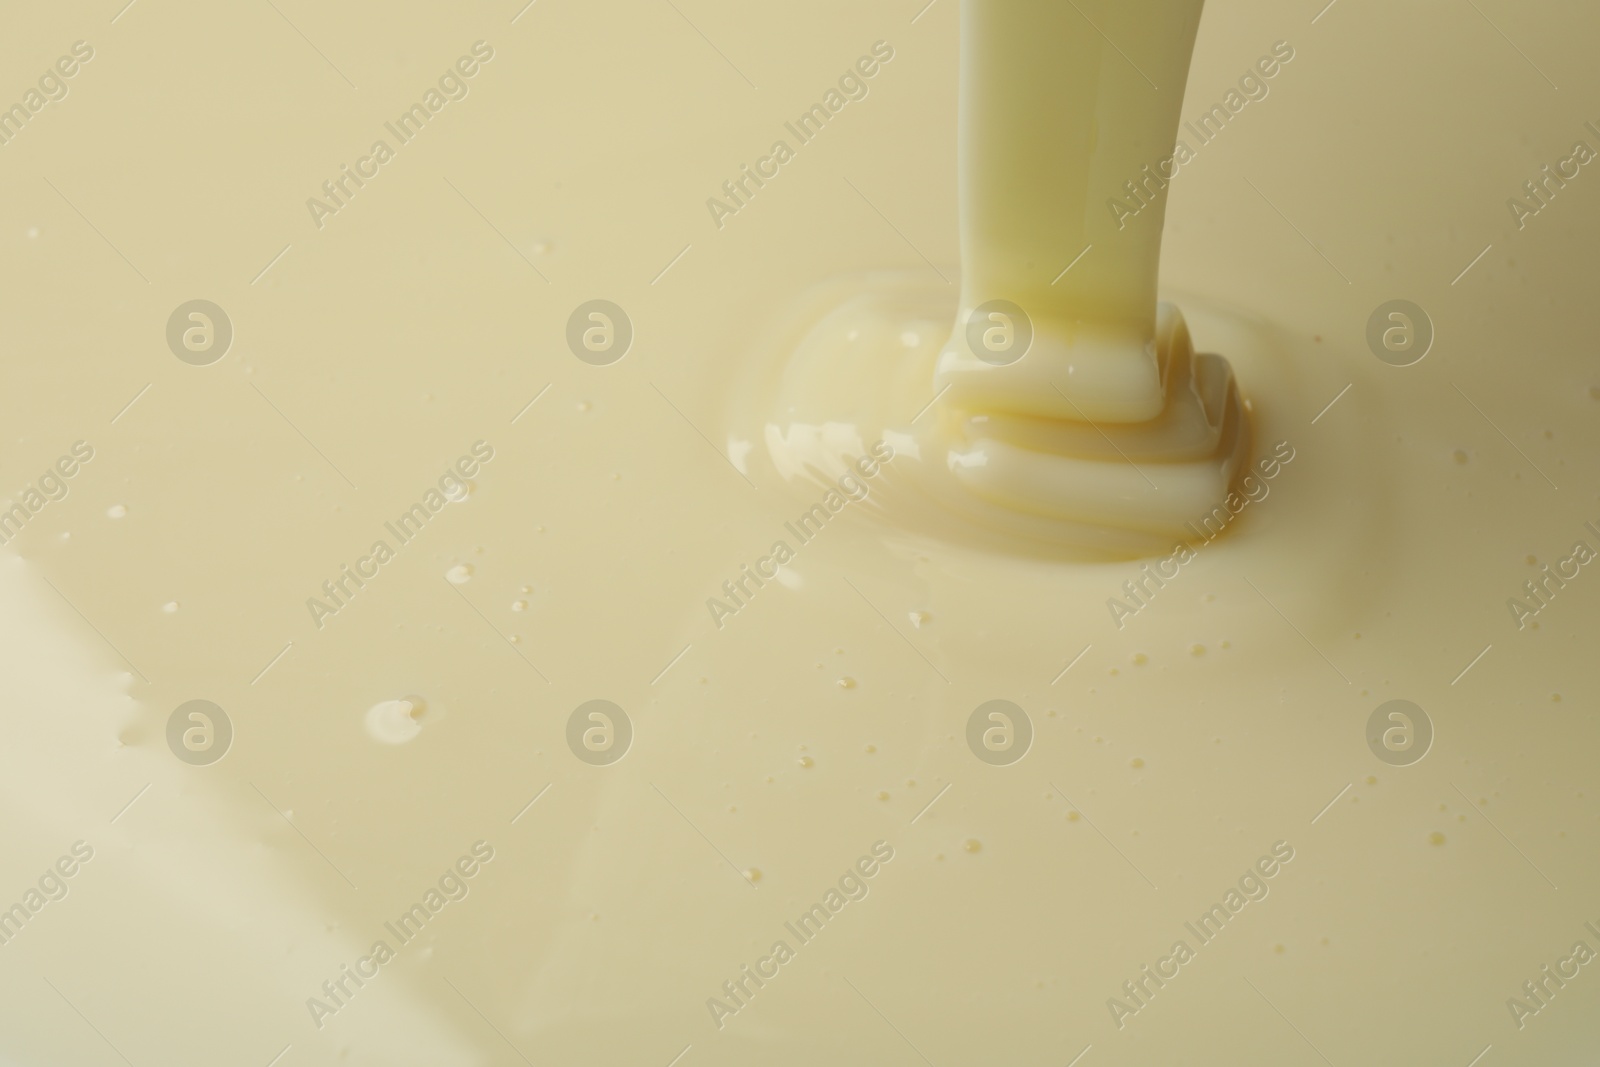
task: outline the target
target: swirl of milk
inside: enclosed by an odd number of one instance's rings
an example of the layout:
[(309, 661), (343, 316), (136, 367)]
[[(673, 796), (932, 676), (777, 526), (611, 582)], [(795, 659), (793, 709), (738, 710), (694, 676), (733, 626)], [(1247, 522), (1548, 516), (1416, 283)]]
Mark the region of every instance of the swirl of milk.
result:
[[(1165, 194), (1183, 93), (1203, 0), (965, 0), (962, 6), (959, 172), (962, 265), (959, 297), (905, 275), (880, 274), (849, 280), (810, 295), (806, 329), (791, 338), (765, 439), (778, 473), (837, 474), (851, 449), (880, 436), (912, 462), (898, 464), (890, 481), (910, 479), (916, 491), (874, 503), (902, 525), (927, 531), (966, 530), (1123, 557), (1165, 550), (1192, 536), (1187, 524), (1225, 499), (1248, 457), (1249, 418), (1227, 360), (1195, 351), (1183, 315), (1156, 297)], [(1143, 196), (1138, 213), (1114, 210), (1114, 199)], [(924, 511), (929, 505), (967, 520), (956, 526)]]
[[(1151, 164), (1171, 159), (1202, 0), (1141, 0), (1063, 5), (1037, 0), (968, 0), (963, 4), (960, 139), (962, 293), (956, 327), (938, 359), (934, 377), (950, 442), (950, 469), (970, 492), (1006, 507), (1102, 526), (1181, 536), (1185, 523), (1223, 497), (1248, 445), (1248, 425), (1228, 363), (1217, 356), (1195, 354), (1181, 313), (1155, 299), (1166, 184)], [(1028, 346), (1018, 359), (987, 349), (990, 336), (1012, 344), (1024, 331)], [(1111, 209), (1113, 201), (1138, 193), (1151, 201), (1135, 218)]]

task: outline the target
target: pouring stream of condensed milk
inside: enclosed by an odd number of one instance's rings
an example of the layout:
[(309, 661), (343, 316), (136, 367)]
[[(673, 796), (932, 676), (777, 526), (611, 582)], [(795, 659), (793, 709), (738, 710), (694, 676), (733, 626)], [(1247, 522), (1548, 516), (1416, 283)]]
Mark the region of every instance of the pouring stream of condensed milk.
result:
[[(1594, 1067), (1600, 1042), (1600, 675), (1589, 656), (1600, 613), (1600, 375), (1587, 303), (1600, 260), (1600, 176), (1571, 178), (1572, 138), (1600, 144), (1600, 80), (1582, 45), (1600, 37), (1600, 4), (1552, 3), (1513, 25), (1514, 3), (1209, 3), (1183, 115), (1248, 94), (1195, 166), (1175, 139), (1199, 0), (403, 4), (390, 20), (374, 5), (11, 4), (9, 99), (57, 97), (8, 127), (0, 277), (11, 298), (0, 435), (0, 798), (0, 1066), (519, 1067), (529, 1064), (666, 1067), (1317, 1067)], [(772, 136), (800, 154), (720, 231), (700, 200)], [(1569, 176), (1535, 217), (1509, 218), (1503, 199), (1551, 159)], [(1362, 338), (1402, 296), (1438, 352)], [(340, 159), (366, 183), (329, 218), (304, 208)], [(803, 141), (782, 122), (832, 103), (824, 133)], [(1282, 34), (1305, 58), (1272, 75), (1263, 52)], [(397, 152), (375, 180), (362, 158), (376, 136)], [(1167, 181), (1184, 182), (1161, 247)]]
[[(962, 440), (954, 470), (972, 492), (999, 504), (1087, 522), (1183, 536), (1183, 524), (1221, 499), (1247, 442), (1229, 367), (1219, 357), (1195, 356), (1180, 312), (1155, 301), (1165, 194), (1158, 162), (1170, 159), (1203, 0), (1136, 0), (1077, 5), (1030, 0), (969, 0), (963, 5), (960, 140), (962, 291), (957, 330), (939, 361), (935, 384)], [(1012, 362), (1005, 311), (982, 312), (1002, 300), (1022, 310), (1032, 336), (1028, 350)], [(1131, 183), (1152, 203), (1135, 220), (1120, 220), (1105, 205)], [(1115, 40), (1140, 41), (1142, 58), (1160, 82), (1153, 81), (1113, 44)]]
[[(1202, 0), (1141, 0), (1078, 6), (1026, 0), (970, 0), (963, 6), (960, 132), (962, 283), (960, 323), (989, 301), (1006, 300), (1023, 308), (1032, 321), (1032, 344), (1025, 358), (990, 371), (981, 358), (1004, 359), (1011, 353), (954, 350), (940, 364), (939, 379), (963, 405), (1054, 418), (1125, 423), (1155, 420), (1167, 407), (1155, 353), (1157, 273), (1165, 199), (1157, 162), (1171, 157)], [(1154, 203), (1133, 220), (1120, 220), (1105, 206), (1110, 197), (1125, 197), (1129, 181)], [(1153, 83), (1107, 41), (1138, 42), (1140, 60), (1162, 84)]]
[[(1203, 0), (1105, 0), (1063, 4), (1047, 0), (966, 0), (962, 8), (959, 167), (962, 265), (955, 327), (927, 371), (891, 376), (902, 389), (908, 377), (931, 387), (936, 415), (907, 434), (915, 452), (930, 467), (942, 458), (945, 471), (922, 473), (923, 488), (969, 518), (1037, 540), (1133, 554), (1164, 549), (1193, 536), (1186, 525), (1223, 501), (1250, 444), (1248, 426), (1230, 366), (1219, 356), (1195, 353), (1180, 311), (1156, 300), (1161, 228), (1186, 75)], [(859, 360), (899, 360), (891, 338), (916, 336), (916, 330), (874, 329), (873, 318), (918, 315), (935, 297), (913, 284), (877, 280), (818, 324), (800, 346), (800, 363), (832, 361), (816, 349), (829, 345), (867, 346)], [(1107, 208), (1113, 197), (1148, 205), (1131, 219)], [(860, 380), (861, 370), (834, 370), (867, 390), (893, 386)], [(1139, 42), (1139, 65), (1114, 43)], [(767, 434), (792, 447), (792, 431)]]

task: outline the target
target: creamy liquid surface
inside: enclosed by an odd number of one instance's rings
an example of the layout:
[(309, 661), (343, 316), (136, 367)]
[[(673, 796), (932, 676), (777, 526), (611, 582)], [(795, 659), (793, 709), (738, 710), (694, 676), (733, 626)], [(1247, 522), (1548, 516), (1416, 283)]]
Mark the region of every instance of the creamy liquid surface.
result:
[[(0, 1058), (13, 1063), (672, 1063), (1318, 1063), (1480, 1063), (1581, 1064), (1600, 1042), (1591, 963), (1518, 1026), (1506, 1004), (1600, 925), (1590, 566), (1518, 627), (1506, 601), (1598, 537), (1596, 371), (1584, 317), (1598, 218), (1581, 172), (1519, 229), (1504, 201), (1590, 133), (1592, 15), (1563, 7), (1522, 22), (1485, 8), (1559, 91), (1473, 12), (1431, 3), (1403, 12), (1213, 4), (1202, 19), (1182, 116), (1196, 118), (1282, 40), (1295, 55), (1178, 175), (1166, 213), (1161, 294), (1182, 306), (1199, 348), (1227, 355), (1253, 408), (1254, 458), (1293, 451), (1257, 499), (1118, 625), (1106, 603), (1163, 558), (1075, 562), (982, 536), (933, 504), (921, 526), (889, 508), (911, 499), (916, 457), (899, 452), (806, 544), (785, 529), (825, 494), (812, 477), (777, 472), (763, 436), (779, 364), (757, 355), (808, 292), (838, 275), (918, 271), (956, 307), (956, 4), (869, 13), (844, 4), (756, 14), (728, 7), (532, 8), (456, 13), (229, 11), (140, 3), (125, 11), (26, 12), (3, 44), (15, 99), (79, 39), (95, 53), (6, 146), (6, 491), (18, 495), (83, 440), (94, 452), (4, 547), (7, 847), (0, 903), (21, 902), (82, 841), (93, 853), (0, 949)], [(1367, 318), (1392, 298), (1420, 303), (1438, 334), (1422, 362), (1393, 368), (1367, 349)], [(625, 308), (635, 335), (621, 362), (587, 366), (567, 349), (568, 317), (597, 297)], [(1420, 763), (1388, 766), (1367, 748), (1368, 717), (1392, 698), (1419, 704), (1436, 733)], [(212, 366), (181, 363), (163, 335), (173, 308), (199, 298), (225, 308), (235, 336)], [(995, 698), (1025, 709), (1035, 736), (1019, 763), (985, 764), (967, 744), (968, 718)], [(183, 763), (166, 740), (173, 709), (198, 698), (224, 708), (234, 735), (219, 763)], [(600, 698), (625, 709), (633, 737), (620, 762), (586, 764), (567, 743), (573, 709)], [(809, 144), (784, 129), (882, 39), (895, 53)], [(494, 53), (409, 144), (384, 130), (481, 39)], [(469, 491), (402, 545), (387, 529), (482, 440)], [(718, 229), (704, 201), (781, 137), (794, 157)], [(380, 137), (395, 155), (318, 229), (304, 202)], [(1281, 842), (1294, 851), (1208, 945), (1186, 930)], [(786, 930), (880, 842), (893, 850), (812, 942)], [(382, 538), (395, 552), (319, 629), (305, 603)], [(719, 1030), (706, 1003), (782, 939), (794, 954)], [(1121, 1026), (1107, 1004), (1181, 940), (1194, 955)], [(394, 955), (317, 1027), (306, 1003), (382, 940)], [(794, 558), (717, 625), (706, 604), (781, 541)], [(433, 889), (447, 901), (406, 944), (386, 928)], [(841, 426), (872, 398), (840, 390)], [(1138, 40), (1116, 41), (1160, 82)]]

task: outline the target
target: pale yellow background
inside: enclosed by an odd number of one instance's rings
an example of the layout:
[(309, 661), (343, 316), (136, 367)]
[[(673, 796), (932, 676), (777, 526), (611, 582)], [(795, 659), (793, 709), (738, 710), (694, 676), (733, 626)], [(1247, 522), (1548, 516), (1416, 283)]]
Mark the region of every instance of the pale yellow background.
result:
[[(18, 6), (0, 35), (0, 101), (14, 100), (80, 38), (96, 56), (0, 155), (1, 491), (16, 492), (81, 438), (97, 455), (4, 551), (1, 901), (11, 902), (79, 838), (97, 855), (0, 955), (0, 1062), (12, 1064), (508, 1064), (730, 1063), (1067, 1064), (1225, 1063), (1444, 1064), (1580, 1064), (1600, 1047), (1600, 981), (1592, 965), (1519, 1033), (1503, 1002), (1600, 919), (1593, 644), (1600, 582), (1587, 568), (1524, 633), (1504, 602), (1599, 519), (1593, 309), (1600, 216), (1591, 166), (1519, 233), (1504, 202), (1600, 118), (1588, 5), (1340, 0), (1318, 18), (1318, 5), (1215, 0), (1203, 18), (1183, 114), (1207, 107), (1279, 39), (1297, 56), (1173, 185), (1162, 290), (1256, 323), (1231, 334), (1198, 309), (1197, 341), (1233, 355), (1263, 438), (1297, 447), (1272, 494), (1121, 632), (1103, 606), (1136, 567), (1026, 564), (888, 536), (854, 514), (799, 559), (800, 590), (771, 587), (719, 632), (702, 605), (800, 509), (770, 483), (754, 490), (706, 445), (761, 417), (727, 387), (752, 335), (811, 282), (845, 271), (955, 263), (957, 0), (902, 3), (567, 2), (422, 4), (110, 2)], [(719, 1033), (703, 1004), (877, 839), (897, 849), (871, 890)], [(471, 890), (319, 1032), (304, 1002), (479, 838), (497, 849)], [(479, 438), (496, 448), (468, 504), (450, 507), (319, 632), (304, 603)], [(1104, 1003), (1279, 838), (1298, 857), (1125, 1031), (1113, 1028)], [(835, 122), (720, 232), (703, 204), (879, 38), (897, 55)], [(480, 38), (496, 58), (320, 232), (304, 203)], [(1421, 703), (1439, 730), (1433, 753), (1411, 769), (1379, 765), (1362, 741), (1371, 708), (1396, 696)], [(998, 695), (1031, 711), (1036, 748), (1011, 769), (979, 765), (961, 738), (971, 708)], [(1402, 371), (1377, 362), (1363, 340), (1371, 309), (1398, 296), (1421, 303), (1438, 329), (1429, 357)], [(562, 735), (571, 708), (601, 696), (629, 709), (635, 750), (610, 769), (579, 764)], [(566, 316), (596, 296), (628, 309), (637, 338), (620, 364), (590, 368), (565, 350)], [(224, 706), (238, 733), (222, 763), (188, 768), (165, 748), (167, 714), (197, 696)], [(175, 360), (163, 337), (172, 308), (195, 297), (220, 303), (236, 330), (227, 358), (202, 369)], [(384, 747), (361, 724), (368, 706), (415, 693), (431, 708), (417, 740)]]

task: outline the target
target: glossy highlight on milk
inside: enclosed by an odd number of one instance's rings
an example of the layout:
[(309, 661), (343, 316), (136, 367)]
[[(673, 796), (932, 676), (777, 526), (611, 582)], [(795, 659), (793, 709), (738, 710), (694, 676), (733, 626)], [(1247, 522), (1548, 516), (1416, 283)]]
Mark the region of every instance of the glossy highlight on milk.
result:
[[(1083, 218), (1021, 276), (1045, 303), (963, 288), (962, 5), (518, 4), (499, 9), (121, 5), (19, 7), (0, 46), (19, 92), (73, 40), (93, 39), (95, 61), (10, 144), (0, 227), (8, 314), (0, 484), (29, 515), (0, 525), (0, 675), (6, 686), (0, 903), (29, 910), (0, 924), (0, 1060), (33, 1064), (651, 1064), (693, 1067), (933, 1064), (1585, 1064), (1600, 1040), (1583, 943), (1600, 893), (1594, 596), (1580, 553), (1600, 476), (1600, 390), (1588, 317), (1597, 215), (1580, 174), (1519, 230), (1505, 199), (1568, 154), (1600, 83), (1581, 54), (1600, 13), (1560, 2), (1512, 20), (1497, 6), (1311, 4), (1210, 0), (1196, 32), (1193, 5), (1035, 4), (1039, 31), (1072, 55), (1101, 120), (1171, 107), (1145, 150), (1070, 185)], [(304, 202), (478, 40), (493, 41), (496, 59), (320, 231)], [(882, 39), (895, 58), (719, 230), (704, 205)], [(426, 495), (476, 440), (495, 446), (462, 507), (443, 507), (318, 629), (306, 604)], [(1203, 148), (1189, 131), (1282, 39), (1295, 57)], [(1428, 359), (1368, 345), (1365, 325), (1401, 301), (1431, 320)], [(1197, 155), (1132, 216), (1106, 207), (1177, 139)], [(962, 363), (972, 310), (1000, 299), (1030, 319), (978, 322), (979, 343), (1032, 335), (1025, 355)], [(1097, 280), (1153, 268), (1146, 298), (1098, 318)], [(439, 879), (478, 840), (495, 848), (462, 901)], [(199, 302), (225, 311), (232, 333), (181, 339)], [(881, 840), (895, 855), (869, 882), (855, 863)], [(854, 466), (879, 440), (894, 456), (869, 478)], [(1279, 841), (1295, 856), (1269, 879), (1258, 865)]]
[[(922, 428), (890, 420), (885, 429), (914, 438), (924, 495), (943, 499), (987, 522), (1070, 549), (1140, 556), (1165, 537), (1189, 537), (1185, 520), (1224, 499), (1246, 460), (1252, 435), (1227, 360), (1195, 351), (1181, 313), (1155, 298), (1164, 200), (1157, 189), (1136, 232), (1114, 210), (1108, 223), (1090, 208), (1120, 191), (1113, 182), (1165, 147), (1169, 160), (1201, 3), (1137, 2), (1106, 11), (1098, 34), (1128, 36), (1151, 24), (1167, 87), (1130, 91), (1137, 69), (1110, 54), (1081, 11), (997, 0), (971, 0), (962, 7), (960, 150), (961, 285), (949, 339), (930, 363), (920, 341), (945, 331), (924, 329), (922, 318), (944, 302), (931, 288), (867, 278), (797, 339), (774, 404), (780, 420), (804, 406), (825, 408), (839, 392), (873, 391), (883, 413), (909, 407), (906, 383), (929, 379), (933, 412)], [(799, 462), (790, 450), (801, 425), (777, 421), (766, 427), (770, 456), (780, 469)], [(840, 363), (901, 363), (896, 380), (861, 381)], [(1064, 249), (1081, 249), (1065, 269), (1052, 267)]]

